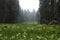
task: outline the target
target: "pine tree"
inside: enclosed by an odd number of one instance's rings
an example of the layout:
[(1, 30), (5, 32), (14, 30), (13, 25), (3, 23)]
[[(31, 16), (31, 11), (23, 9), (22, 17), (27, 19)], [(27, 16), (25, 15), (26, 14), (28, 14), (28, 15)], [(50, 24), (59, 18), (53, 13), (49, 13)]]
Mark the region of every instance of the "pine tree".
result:
[(19, 1), (17, 0), (0, 0), (0, 23), (16, 23), (17, 21), (17, 20), (19, 13)]

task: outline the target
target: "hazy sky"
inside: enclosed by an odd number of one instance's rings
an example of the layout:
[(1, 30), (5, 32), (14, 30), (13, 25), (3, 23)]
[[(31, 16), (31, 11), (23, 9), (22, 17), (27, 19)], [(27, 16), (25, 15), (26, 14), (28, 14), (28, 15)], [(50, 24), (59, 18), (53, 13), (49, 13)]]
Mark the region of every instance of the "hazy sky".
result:
[(29, 10), (31, 13), (33, 10), (34, 8), (36, 12), (37, 11), (39, 7), (39, 0), (19, 0), (19, 4), (23, 10)]

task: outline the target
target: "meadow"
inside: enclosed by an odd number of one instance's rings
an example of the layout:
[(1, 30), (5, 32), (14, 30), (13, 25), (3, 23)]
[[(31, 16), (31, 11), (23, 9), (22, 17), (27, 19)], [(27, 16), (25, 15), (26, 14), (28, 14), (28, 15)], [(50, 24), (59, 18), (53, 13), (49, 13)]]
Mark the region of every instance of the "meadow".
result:
[(39, 24), (0, 24), (0, 40), (60, 40), (60, 25), (53, 25)]

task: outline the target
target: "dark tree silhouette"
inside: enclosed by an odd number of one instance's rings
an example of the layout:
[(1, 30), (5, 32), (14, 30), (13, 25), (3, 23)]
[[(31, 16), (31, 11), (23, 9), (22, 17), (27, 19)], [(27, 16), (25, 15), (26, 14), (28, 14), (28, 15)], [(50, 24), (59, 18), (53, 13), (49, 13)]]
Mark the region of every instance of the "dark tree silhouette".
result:
[(0, 23), (17, 23), (17, 19), (19, 14), (19, 1), (17, 0), (0, 0)]
[(39, 7), (40, 15), (41, 15), (40, 18), (40, 23), (44, 23), (47, 24), (54, 20), (58, 21), (59, 17), (58, 19), (58, 11), (57, 13), (58, 8), (57, 5), (58, 1), (56, 0), (40, 0), (40, 9)]

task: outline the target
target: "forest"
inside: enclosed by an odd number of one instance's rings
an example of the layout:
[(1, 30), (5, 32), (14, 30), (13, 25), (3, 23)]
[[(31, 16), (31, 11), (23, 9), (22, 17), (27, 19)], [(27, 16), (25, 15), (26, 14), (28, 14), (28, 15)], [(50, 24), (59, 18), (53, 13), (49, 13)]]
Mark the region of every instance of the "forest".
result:
[[(60, 6), (60, 1), (59, 0), (39, 0), (40, 2), (39, 2), (39, 8), (38, 11), (34, 13), (36, 13), (35, 18), (34, 20), (37, 21), (37, 23), (39, 23), (39, 24), (53, 24), (56, 23), (56, 24), (60, 24), (60, 21), (59, 20), (60, 20), (59, 16), (60, 17), (60, 14), (59, 14), (60, 12), (59, 9), (60, 7), (59, 6)], [(23, 11), (19, 5), (19, 1), (18, 0), (0, 0), (0, 23), (23, 23), (24, 20), (29, 21), (27, 19), (23, 18), (23, 16), (25, 17), (27, 15), (28, 16), (30, 13), (29, 13), (29, 10), (27, 11), (29, 14), (26, 13), (26, 11)], [(34, 14), (32, 13), (33, 16)], [(23, 15), (24, 13), (25, 15)], [(33, 17), (32, 20), (33, 20)], [(30, 16), (31, 17), (31, 15)], [(34, 11), (33, 11), (34, 12)], [(26, 13), (26, 14), (25, 13)], [(27, 17), (26, 17), (27, 18)]]
[[(29, 5), (27, 5), (27, 6), (25, 5), (23, 6), (25, 8), (24, 6), (26, 6), (26, 9), (25, 10), (22, 8), (20, 4), (20, 0), (0, 0), (0, 40), (60, 40), (60, 14), (59, 13), (60, 13), (60, 0), (39, 0), (39, 3), (37, 2), (35, 3), (36, 4), (38, 3), (39, 5), (37, 6), (38, 7), (37, 9), (38, 9), (37, 11), (34, 9), (34, 7), (31, 7), (30, 9), (27, 9), (29, 6), (33, 2), (30, 0), (25, 1), (26, 3), (27, 1), (31, 1), (31, 3), (29, 2), (25, 4), (27, 4), (30, 3)], [(32, 11), (30, 11), (31, 10), (31, 8), (33, 8), (33, 10)], [(34, 0), (35, 2), (36, 0)], [(24, 3), (24, 1), (22, 1)], [(34, 4), (34, 3), (33, 3)], [(23, 4), (22, 5), (23, 5)], [(26, 10), (27, 9), (27, 10)]]

